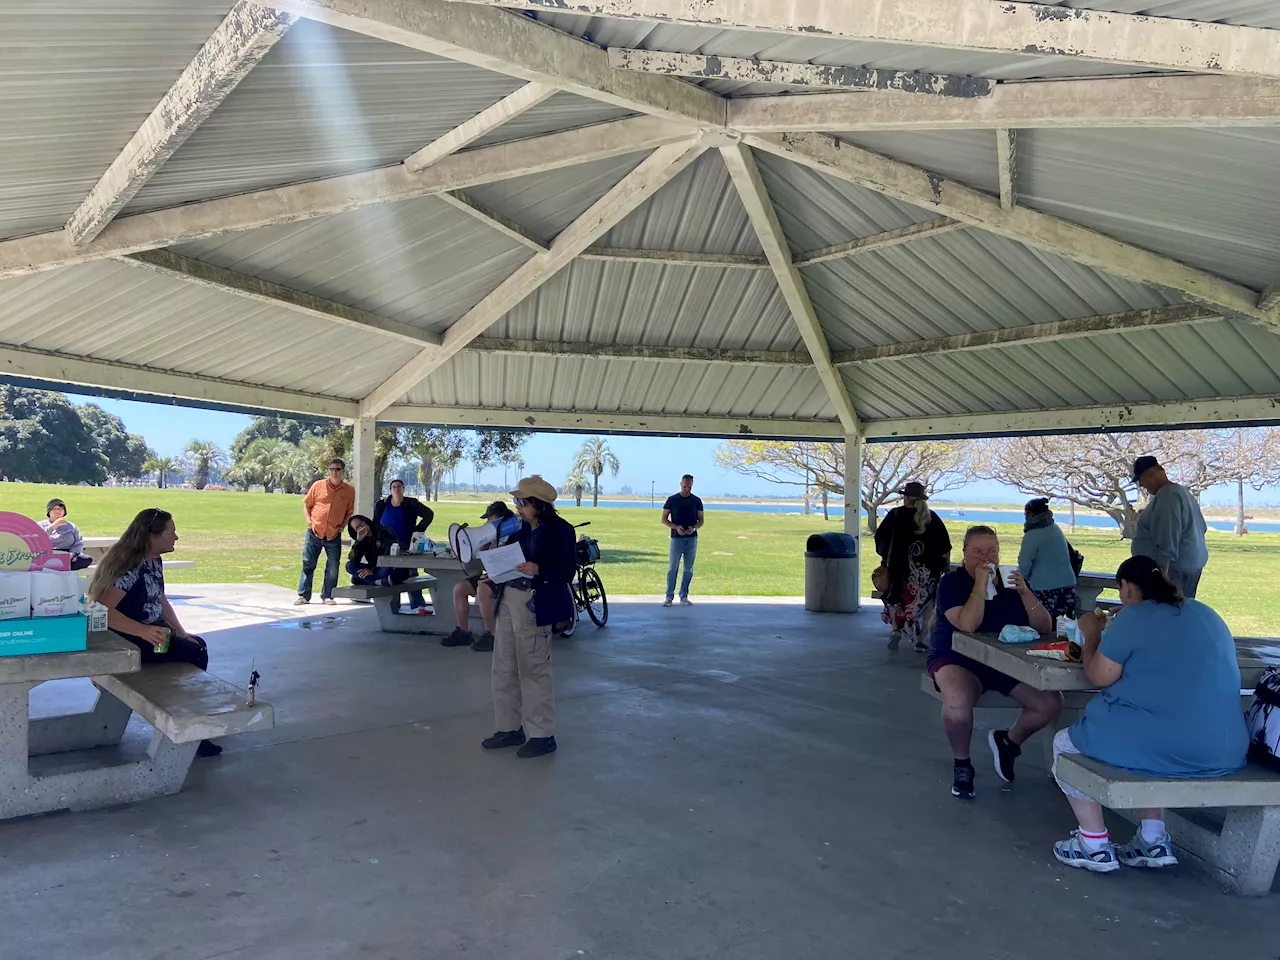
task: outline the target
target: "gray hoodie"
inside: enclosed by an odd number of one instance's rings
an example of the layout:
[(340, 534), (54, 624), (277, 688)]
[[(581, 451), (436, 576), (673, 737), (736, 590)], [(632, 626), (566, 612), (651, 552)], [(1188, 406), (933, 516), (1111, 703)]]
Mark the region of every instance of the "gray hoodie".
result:
[(38, 521), (39, 526), (47, 532), (54, 550), (70, 552), (77, 555), (83, 551), (83, 538), (77, 527), (69, 521), (65, 522), (56, 529), (50, 529), (51, 521), (47, 519)]
[(1197, 500), (1189, 490), (1180, 484), (1170, 482), (1153, 495), (1140, 515), (1131, 549), (1132, 555), (1150, 557), (1163, 567), (1197, 572), (1207, 566), (1208, 552), (1205, 539), (1206, 525)]

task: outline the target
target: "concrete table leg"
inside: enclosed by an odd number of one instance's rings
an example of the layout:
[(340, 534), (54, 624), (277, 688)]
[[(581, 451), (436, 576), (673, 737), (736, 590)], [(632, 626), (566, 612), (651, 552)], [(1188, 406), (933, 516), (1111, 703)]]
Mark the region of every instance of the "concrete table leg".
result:
[[(443, 637), (451, 633), (455, 627), (451, 592), (448, 598), (448, 606), (442, 607), (433, 589), (432, 600), (436, 613), (432, 616), (396, 613), (390, 598), (375, 598), (372, 602), (378, 617), (380, 628), (383, 632)], [(483, 622), (473, 603), (469, 628), (477, 635), (483, 631)]]
[(1088, 587), (1077, 585), (1077, 613), (1081, 614), (1093, 612), (1096, 608), (1098, 599), (1103, 589), (1100, 587)]
[(96, 702), (91, 712), (29, 720), (29, 756), (35, 756), (112, 745), (120, 742), (132, 714), (132, 709), (107, 692), (98, 689)]

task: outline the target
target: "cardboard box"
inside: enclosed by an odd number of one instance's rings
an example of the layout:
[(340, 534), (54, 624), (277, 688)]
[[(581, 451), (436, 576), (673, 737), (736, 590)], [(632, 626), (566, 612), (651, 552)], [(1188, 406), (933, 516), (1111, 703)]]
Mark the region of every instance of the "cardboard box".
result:
[(0, 656), (10, 656), (85, 651), (87, 642), (87, 619), (82, 613), (71, 616), (0, 620)]

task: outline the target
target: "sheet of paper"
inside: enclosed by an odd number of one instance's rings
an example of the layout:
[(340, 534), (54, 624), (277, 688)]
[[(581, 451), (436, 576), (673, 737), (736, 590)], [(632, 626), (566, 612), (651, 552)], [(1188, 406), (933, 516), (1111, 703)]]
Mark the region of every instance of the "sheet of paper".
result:
[(516, 565), (525, 561), (523, 550), (518, 542), (502, 546), (480, 551), (479, 556), (483, 561), (486, 573), (489, 579), (496, 583), (504, 583), (525, 576), (516, 570)]

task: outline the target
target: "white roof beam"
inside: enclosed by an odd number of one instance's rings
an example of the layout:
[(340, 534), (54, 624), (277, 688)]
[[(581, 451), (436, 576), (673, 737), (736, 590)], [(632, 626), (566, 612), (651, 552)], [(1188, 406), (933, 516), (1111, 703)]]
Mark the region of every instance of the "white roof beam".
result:
[(819, 134), (803, 133), (777, 136), (749, 136), (743, 141), (754, 147), (939, 214), (1138, 283), (1161, 286), (1179, 291), (1190, 299), (1247, 318), (1275, 323), (1277, 318), (1257, 309), (1258, 293), (1199, 269), (1020, 205), (1009, 211), (1002, 208), (999, 199), (932, 173)]
[(715, 94), (671, 77), (660, 77), (612, 69), (605, 50), (529, 19), (503, 11), (433, 0), (279, 0), (276, 7), (350, 31), (583, 96), (702, 129), (723, 127), (726, 113), (724, 100)]
[(965, 228), (965, 224), (944, 217), (911, 225), (868, 237), (829, 246), (804, 254), (795, 259), (795, 266), (801, 268), (910, 242), (914, 240), (943, 234)]
[(283, 36), (295, 18), (290, 15), (242, 1), (237, 3), (119, 154), (68, 221), (65, 229), (72, 244), (83, 244), (93, 240)]
[(1260, 295), (1258, 304), (1258, 308), (1263, 311), (1272, 311), (1280, 308), (1280, 281), (1275, 281), (1268, 285)]
[(996, 0), (751, 0), (462, 0), (467, 3), (524, 10), (670, 23), (821, 37), (825, 40), (873, 40), (967, 50), (1069, 57), (1168, 69), (1280, 76), (1280, 37), (1277, 31), (1215, 23), (1142, 16)]
[(184, 374), (112, 361), (93, 360), (10, 346), (0, 346), (0, 375), (129, 392), (158, 397), (180, 398), (222, 405), (335, 418), (354, 417), (358, 409), (356, 402), (338, 398), (288, 391), (240, 382)]
[(770, 266), (766, 258), (749, 255), (611, 248), (589, 247), (578, 259), (593, 261), (606, 261), (685, 266), (709, 266), (736, 269), (766, 269)]
[(1079, 318), (962, 334), (927, 340), (878, 345), (837, 352), (833, 358), (836, 365), (844, 365), (941, 355), (1019, 345), (1051, 342), (1160, 327), (1176, 326), (1222, 319), (1221, 315), (1196, 304), (1178, 304), (1165, 307), (1131, 311), (1123, 313)]
[(480, 203), (470, 196), (460, 191), (452, 191), (439, 194), (438, 199), (463, 212), (512, 240), (537, 252), (541, 252), (547, 250), (547, 244), (515, 221)]
[(170, 250), (159, 249), (135, 253), (119, 259), (122, 263), (134, 265), (197, 285), (218, 290), (365, 332), (375, 332), (421, 347), (439, 347), (441, 336), (415, 327), (307, 293), (224, 268), (207, 262), (182, 256)]
[(1280, 423), (1280, 395), (1200, 399), (1114, 406), (1006, 412), (894, 420), (866, 421), (865, 434), (868, 440), (896, 440), (1025, 434), (1100, 432), (1146, 428), (1188, 429), (1205, 425)]
[(859, 427), (858, 417), (842, 377), (831, 362), (830, 349), (799, 272), (793, 263), (787, 241), (750, 149), (740, 142), (720, 147), (731, 178), (768, 259), (782, 293), (838, 418), (846, 433), (857, 434)]
[(728, 101), (729, 126), (743, 133), (794, 132), (861, 132), (901, 130), (1078, 128), (1152, 126), (1185, 127), (1210, 126), (1273, 126), (1280, 122), (1280, 80), (1232, 76), (1155, 76), (998, 83), (991, 96), (982, 98), (906, 97), (882, 91), (817, 93), (800, 96), (744, 98)]
[(465, 148), (473, 142), (491, 133), (506, 122), (519, 116), (548, 99), (558, 91), (550, 85), (535, 82), (527, 84), (408, 157), (403, 163), (410, 172), (417, 173), (434, 163)]
[(708, 148), (703, 139), (670, 145), (656, 150), (603, 197), (558, 235), (545, 252), (536, 254), (447, 330), (441, 347), (425, 350), (396, 371), (361, 403), (361, 416), (377, 416), (491, 325), (553, 277), (598, 238), (646, 201), (659, 189), (695, 161)]
[(401, 165), (276, 188), (115, 219), (95, 240), (80, 246), (72, 244), (64, 230), (0, 242), (0, 277), (19, 275), (142, 251), (215, 235), (305, 220), (378, 204), (410, 199), (643, 151), (688, 138), (688, 131), (649, 117), (638, 117), (477, 149), (449, 157), (418, 174), (411, 174)]
[(640, 345), (615, 343), (557, 342), (500, 338), (478, 337), (468, 345), (467, 350), (509, 355), (567, 357), (588, 359), (696, 362), (767, 366), (813, 366), (808, 353), (797, 351), (772, 351), (743, 349)]
[(672, 75), (700, 79), (712, 79), (815, 87), (827, 89), (857, 89), (956, 97), (982, 97), (990, 95), (995, 86), (994, 81), (968, 76), (953, 76), (907, 71), (761, 60), (621, 48), (609, 48), (609, 63), (618, 69), (661, 75)]
[(1008, 212), (1016, 206), (1016, 188), (1017, 170), (1016, 163), (1017, 141), (1017, 132), (1012, 129), (1003, 128), (996, 131), (999, 192), (1001, 207)]
[(498, 427), (537, 430), (592, 433), (659, 434), (667, 436), (700, 436), (748, 439), (792, 438), (831, 440), (843, 437), (842, 429), (836, 421), (784, 419), (682, 416), (534, 410), (520, 409), (444, 407), (396, 404), (379, 415), (379, 422), (394, 424), (418, 424), (488, 428)]

